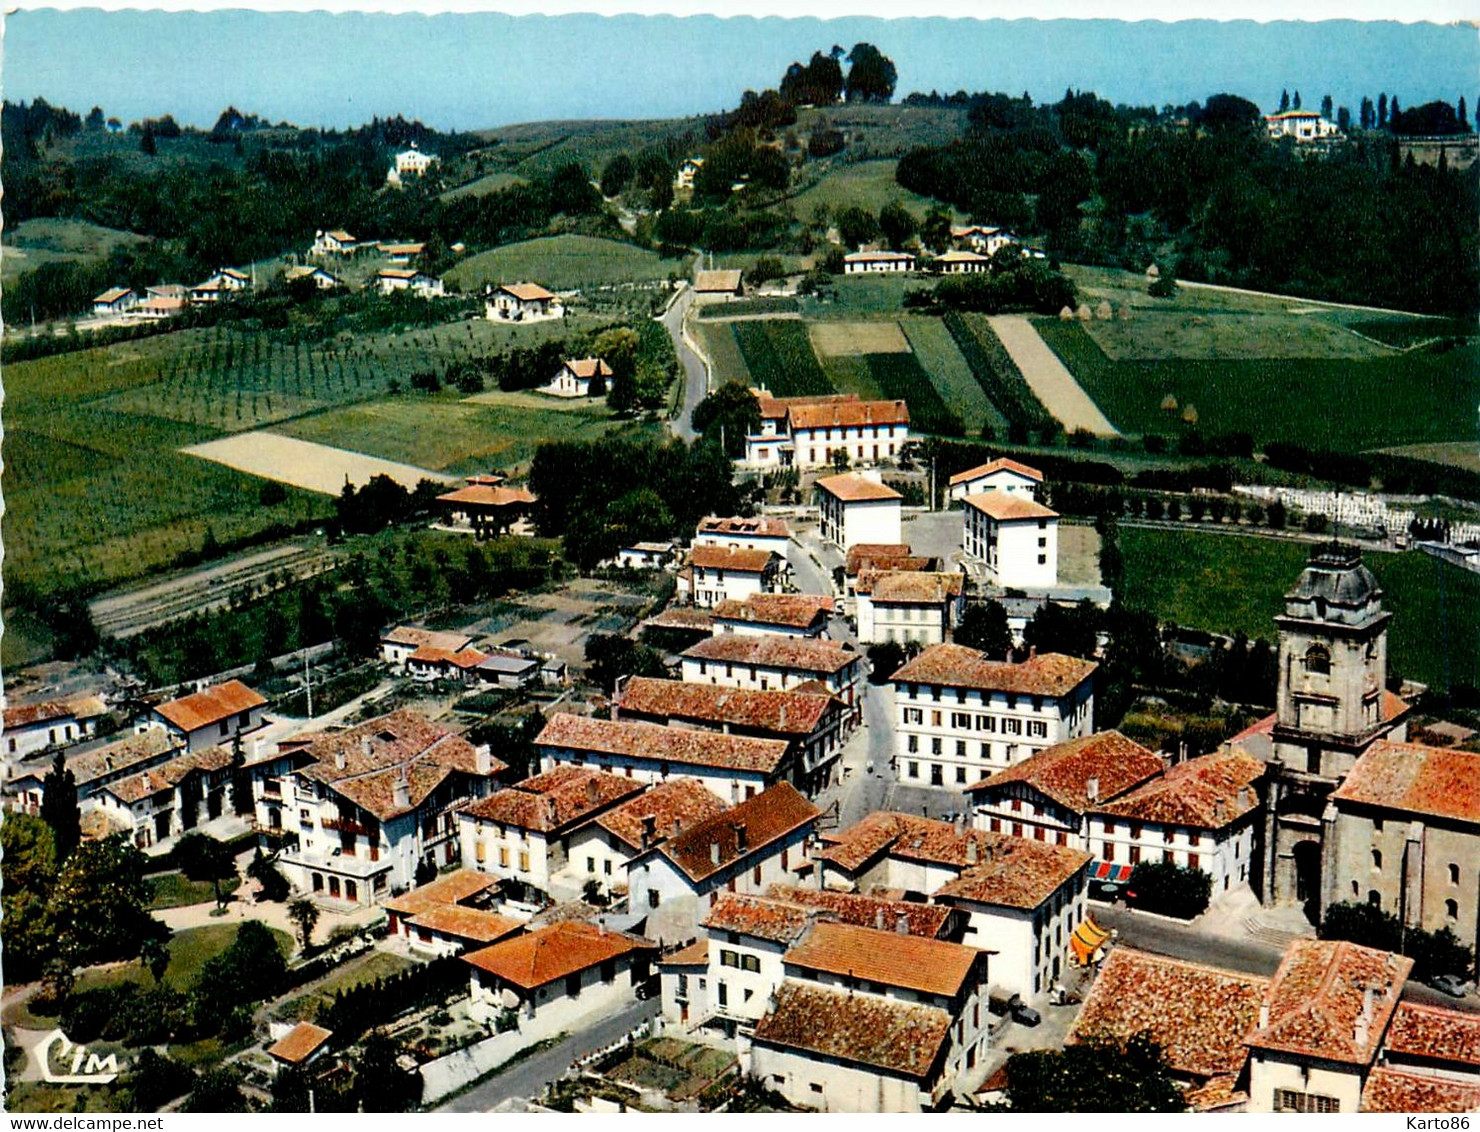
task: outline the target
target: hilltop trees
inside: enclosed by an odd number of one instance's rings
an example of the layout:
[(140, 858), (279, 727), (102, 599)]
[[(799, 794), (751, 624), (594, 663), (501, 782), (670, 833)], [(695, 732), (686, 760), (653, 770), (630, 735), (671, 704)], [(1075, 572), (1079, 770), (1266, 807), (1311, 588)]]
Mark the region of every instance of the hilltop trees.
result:
[(846, 98), (850, 101), (886, 103), (892, 98), (897, 80), (897, 72), (894, 62), (869, 43), (857, 43), (847, 57), (850, 67), (845, 84)]
[(814, 52), (808, 64), (792, 63), (780, 83), (780, 94), (794, 105), (812, 104), (821, 106), (834, 104), (841, 99), (845, 82), (840, 60), (843, 54), (842, 48), (834, 46), (829, 53)]

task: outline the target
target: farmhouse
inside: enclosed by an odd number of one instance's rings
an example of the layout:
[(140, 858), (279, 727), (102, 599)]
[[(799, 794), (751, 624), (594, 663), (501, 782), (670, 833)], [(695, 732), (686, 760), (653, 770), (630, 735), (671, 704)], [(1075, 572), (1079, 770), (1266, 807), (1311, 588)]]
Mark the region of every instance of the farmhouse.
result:
[(892, 674), (898, 717), (895, 749), (902, 781), (961, 788), (1032, 756), (1048, 746), (1092, 732), (1094, 662), (1058, 654), (1034, 655), (1022, 663), (991, 661), (975, 650), (951, 643), (929, 647)]
[(298, 265), (289, 267), (284, 274), (285, 281), (290, 284), (303, 280), (310, 280), (319, 292), (333, 290), (344, 286), (342, 280), (317, 265)]
[(969, 557), (982, 563), (990, 580), (1002, 588), (1033, 589), (1051, 588), (1057, 584), (1057, 513), (1029, 498), (1002, 490), (982, 494), (965, 496), (963, 514), (963, 551)]
[(949, 498), (953, 501), (965, 500), (966, 496), (1001, 493), (1035, 501), (1044, 479), (1043, 472), (1008, 458), (999, 458), (952, 476), (949, 481)]
[(527, 519), (537, 501), (536, 497), (526, 489), (478, 484), (458, 489), (438, 496), (436, 501), (446, 520), (453, 526), (471, 530), (480, 538), (493, 537), (508, 532), (520, 533), (517, 529), (521, 521)]
[(817, 479), (816, 484), (820, 514), (820, 535), (823, 540), (834, 544), (846, 552), (859, 543), (896, 543), (900, 542), (902, 494), (882, 482), (876, 473), (846, 473)]
[(972, 251), (984, 255), (989, 258), (1004, 247), (1016, 242), (1016, 236), (1010, 231), (996, 227), (980, 225), (951, 226), (952, 241), (963, 244)]
[(399, 710), (341, 731), (300, 734), (278, 744), (276, 754), (253, 764), (258, 828), (264, 837), (284, 843), (278, 862), (291, 883), (319, 898), (369, 906), (392, 892), (411, 889), (418, 866), (438, 867), (456, 862), (459, 854), (454, 812), (466, 802), (491, 794), (495, 779), (508, 768), (483, 745), (475, 747), (464, 738), (414, 712)]
[(534, 741), (542, 769), (548, 771), (560, 767), (600, 768), (639, 782), (660, 783), (675, 777), (697, 778), (721, 800), (733, 803), (755, 796), (792, 776), (791, 747), (786, 740), (754, 738), (703, 730), (665, 727), (627, 720), (610, 720), (555, 713)]
[(310, 249), (310, 255), (324, 256), (329, 255), (350, 255), (357, 251), (359, 246), (355, 238), (344, 230), (325, 231), (321, 230), (316, 232), (315, 239)]
[(790, 542), (790, 531), (785, 521), (779, 518), (759, 517), (710, 517), (700, 520), (692, 544), (737, 548), (771, 550), (783, 559), (787, 559)]
[(614, 374), (611, 368), (602, 358), (588, 357), (586, 358), (565, 360), (553, 379), (544, 386), (540, 386), (538, 391), (554, 396), (568, 398), (605, 395), (608, 381)]
[(535, 283), (515, 283), (489, 289), (485, 295), (485, 314), (490, 321), (515, 321), (528, 322), (542, 319), (562, 317), (564, 310), (556, 295)]
[(712, 616), (714, 634), (771, 635), (816, 639), (825, 635), (828, 619), (834, 609), (834, 599), (827, 596), (804, 594), (759, 593), (741, 600), (726, 600), (714, 606)]
[(689, 563), (678, 575), (689, 604), (708, 609), (727, 601), (746, 599), (758, 594), (771, 592), (776, 588), (781, 567), (781, 559), (772, 551), (727, 548), (699, 545), (691, 550)]
[(383, 242), (376, 245), (378, 250), (393, 265), (404, 265), (409, 264), (411, 260), (423, 253), (426, 244), (419, 242)]
[(867, 570), (860, 574), (855, 584), (858, 639), (864, 643), (894, 642), (933, 645), (947, 640), (964, 611), (964, 575), (958, 572), (935, 572), (904, 570)]
[(436, 955), (456, 954), (468, 948), (485, 946), (517, 933), (524, 926), (520, 920), (491, 911), (488, 906), (500, 886), (497, 878), (474, 869), (460, 868), (382, 903), (387, 913), (387, 936), (404, 942), (410, 950)]
[(239, 681), (232, 680), (187, 696), (158, 705), (150, 714), (146, 726), (159, 727), (182, 738), (188, 751), (193, 751), (219, 743), (232, 741), (263, 726), (266, 699)]
[(1273, 141), (1291, 137), (1298, 143), (1313, 142), (1341, 136), (1341, 132), (1337, 125), (1315, 112), (1296, 109), (1266, 116), (1264, 120), (1269, 138)]
[(392, 627), (380, 635), (381, 660), (395, 667), (403, 668), (411, 654), (424, 647), (444, 650), (451, 653), (457, 653), (469, 647), (474, 639), (466, 634), (434, 631), (416, 627), (403, 625)]
[(406, 667), (413, 680), (424, 683), (429, 683), (436, 680), (449, 680), (457, 683), (468, 684), (479, 681), (479, 668), (489, 659), (488, 655), (476, 649), (468, 648), (452, 651), (432, 646), (423, 646), (418, 648), (407, 657)]
[(56, 700), (6, 707), (3, 714), (3, 732), (6, 753), (12, 760), (23, 759), (48, 748), (63, 747), (90, 737), (95, 733), (97, 720), (107, 713), (106, 706), (96, 697), (87, 696), (71, 700)]
[(440, 297), (444, 295), (444, 285), (442, 279), (417, 269), (392, 267), (379, 269), (376, 276), (376, 284), (380, 294), (386, 296), (398, 291), (408, 290), (413, 294), (423, 298)]
[(675, 178), (675, 190), (692, 190), (696, 176), (705, 163), (704, 157), (691, 157), (684, 160), (678, 168)]
[(568, 766), (560, 766), (466, 805), (456, 814), (463, 861), (478, 870), (549, 894), (553, 878), (566, 868), (571, 835), (599, 814), (644, 791), (643, 782), (599, 771)]
[(568, 871), (572, 879), (583, 885), (594, 879), (604, 892), (626, 894), (629, 864), (636, 855), (700, 822), (724, 812), (728, 807), (697, 779), (680, 777), (661, 782), (621, 804), (596, 816), (595, 820), (572, 833), (568, 850)]
[(903, 401), (862, 402), (854, 393), (774, 399), (765, 389), (755, 389), (761, 420), (760, 432), (746, 437), (745, 465), (757, 468), (797, 467), (816, 468), (831, 466), (836, 452), (844, 452), (853, 466), (894, 459), (908, 438), (908, 409)]
[(274, 1074), (282, 1067), (301, 1068), (312, 1064), (328, 1051), (333, 1032), (310, 1022), (299, 1021), (265, 1050), (273, 1065)]
[(177, 316), (185, 310), (189, 302), (189, 288), (179, 284), (162, 284), (146, 288), (145, 298), (129, 312), (134, 317), (150, 319), (162, 319)]
[(109, 781), (94, 794), (94, 808), (107, 817), (110, 828), (124, 830), (136, 848), (165, 847), (180, 835), (222, 817), (228, 808), (232, 753), (224, 747), (206, 747), (174, 757), (139, 772)]
[(858, 251), (844, 256), (844, 274), (879, 273), (907, 273), (915, 268), (915, 257), (909, 253), (889, 251)]
[(932, 263), (934, 270), (942, 274), (960, 274), (985, 272), (989, 269), (990, 257), (973, 251), (963, 250), (952, 250), (933, 258)]
[(756, 636), (731, 634), (712, 636), (693, 645), (681, 655), (681, 672), (685, 682), (702, 682), (740, 688), (792, 688), (815, 681), (853, 708), (861, 669), (861, 655), (846, 646), (823, 639), (801, 639), (771, 634)]
[(121, 315), (133, 309), (138, 304), (138, 297), (132, 289), (115, 287), (100, 294), (92, 300), (93, 313), (98, 316)]
[(694, 288), (696, 302), (707, 303), (729, 301), (743, 296), (742, 272), (738, 269), (731, 270), (702, 270), (697, 273)]

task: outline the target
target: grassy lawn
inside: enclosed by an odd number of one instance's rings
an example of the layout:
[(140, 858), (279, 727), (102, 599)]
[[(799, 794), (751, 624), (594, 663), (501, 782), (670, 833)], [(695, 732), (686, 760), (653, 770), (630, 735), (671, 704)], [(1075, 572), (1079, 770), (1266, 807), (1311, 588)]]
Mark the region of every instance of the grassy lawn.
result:
[(468, 290), (482, 289), (483, 285), (532, 281), (554, 290), (667, 279), (673, 273), (683, 273), (682, 265), (677, 260), (665, 260), (655, 252), (617, 241), (578, 235), (558, 235), (513, 243), (482, 252), (456, 265), (446, 276), (447, 282)]
[(923, 217), (934, 201), (910, 192), (899, 185), (895, 178), (897, 162), (893, 160), (870, 160), (851, 163), (835, 162), (812, 186), (792, 197), (790, 203), (797, 217), (809, 221), (819, 204), (833, 213), (848, 207), (859, 207), (875, 215), (886, 205), (898, 201), (919, 219)]
[(906, 292), (934, 286), (930, 280), (895, 275), (862, 274), (836, 278), (827, 298), (807, 297), (802, 300), (802, 309), (805, 317), (812, 320), (835, 319), (852, 320), (874, 318), (898, 319)]
[[(206, 962), (227, 949), (234, 940), (239, 929), (239, 923), (222, 923), (187, 929), (173, 934), (168, 945), (170, 961), (164, 975), (164, 983), (178, 990), (186, 990), (194, 984)], [(91, 968), (80, 972), (76, 985), (77, 992), (129, 982), (152, 986), (152, 976), (139, 960), (104, 968)], [(293, 939), (282, 931), (270, 929), (285, 956), (292, 953)]]
[[(134, 246), (147, 242), (147, 238), (134, 233), (105, 227), (82, 220), (53, 218), (34, 218), (22, 221), (4, 233), (4, 254), (0, 258), (0, 278), (8, 282), (47, 263), (76, 262), (107, 259), (116, 248)], [(24, 321), (24, 312), (12, 312), (16, 321)]]
[(1206, 434), (1246, 431), (1259, 443), (1281, 440), (1341, 451), (1468, 438), (1473, 430), (1472, 410), (1480, 390), (1480, 345), (1473, 343), (1441, 354), (1427, 350), (1370, 359), (1277, 359), (1118, 361), (1106, 356), (1079, 324), (1043, 318), (1035, 322), (1042, 336), (1117, 428), (1132, 434), (1175, 431), (1181, 422), (1160, 407), (1167, 394), (1175, 397), (1181, 410), (1195, 405), (1200, 429)]
[(737, 381), (748, 386), (754, 382), (735, 336), (733, 323), (713, 323), (696, 320), (690, 324), (690, 328), (710, 363), (715, 387), (730, 381)]
[(877, 383), (871, 370), (867, 355), (821, 355), (819, 360), (828, 380), (837, 392), (854, 394), (862, 400), (879, 400), (884, 398), (884, 393)]
[(498, 191), (523, 182), (522, 178), (505, 170), (484, 175), (474, 180), (442, 193), (439, 198), (445, 201), (454, 200), (465, 196), (482, 195)]
[[(1174, 531), (1123, 528), (1120, 542), (1126, 561), (1125, 604), (1130, 608), (1153, 612), (1158, 618), (1209, 631), (1275, 639), (1273, 617), (1283, 610), (1283, 595), (1295, 582), (1308, 556), (1309, 544), (1192, 530)], [(1480, 683), (1480, 644), (1472, 628), (1480, 622), (1480, 578), (1416, 551), (1399, 554), (1365, 554), (1365, 561), (1382, 584), (1384, 608), (1394, 612), (1389, 639), (1390, 667), (1395, 673), (1440, 687), (1447, 676), (1453, 683)], [(1448, 628), (1441, 614), (1440, 583)]]
[(336, 992), (397, 974), (417, 965), (413, 960), (377, 950), (371, 950), (345, 963), (306, 993), (289, 1000), (274, 1011), (274, 1017), (280, 1020), (313, 1020), (321, 1004), (327, 1003)]
[[(214, 888), (211, 882), (193, 881), (178, 873), (165, 873), (153, 877), (150, 882), (154, 896), (149, 906), (153, 910), (172, 908), (202, 903), (214, 900)], [(223, 895), (236, 891), (240, 883), (240, 876), (233, 876), (220, 882)]]
[(693, 119), (619, 121), (550, 121), (518, 124), (478, 133), (499, 146), (491, 152), (504, 162), (506, 168), (526, 178), (552, 171), (570, 162), (578, 162), (597, 173), (618, 153), (635, 154), (649, 147), (661, 147), (669, 140), (692, 140), (696, 152), (703, 139), (702, 123)]
[(1005, 435), (1006, 422), (991, 404), (956, 343), (939, 318), (905, 318), (900, 322), (918, 361), (930, 378), (948, 409), (959, 418), (968, 436), (979, 436), (984, 424), (990, 424), (995, 434)]
[(833, 390), (814, 353), (804, 321), (793, 319), (745, 321), (732, 324), (734, 335), (748, 370), (756, 382), (778, 397), (826, 394)]

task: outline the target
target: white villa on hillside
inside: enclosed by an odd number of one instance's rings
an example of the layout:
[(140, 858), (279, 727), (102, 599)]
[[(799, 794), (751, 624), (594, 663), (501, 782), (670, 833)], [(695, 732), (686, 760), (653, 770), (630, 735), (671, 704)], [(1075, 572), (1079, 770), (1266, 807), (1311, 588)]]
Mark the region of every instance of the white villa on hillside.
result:
[(516, 283), (488, 289), (485, 293), (485, 317), (491, 321), (508, 321), (527, 322), (564, 316), (564, 309), (557, 296), (540, 285), (532, 283)]

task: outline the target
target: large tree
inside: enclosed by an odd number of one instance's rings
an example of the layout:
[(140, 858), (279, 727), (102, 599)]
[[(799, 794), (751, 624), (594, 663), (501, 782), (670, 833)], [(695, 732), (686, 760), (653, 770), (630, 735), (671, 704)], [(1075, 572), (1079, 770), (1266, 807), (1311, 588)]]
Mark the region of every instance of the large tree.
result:
[(1091, 1037), (1060, 1049), (1013, 1054), (1006, 1063), (1008, 1105), (1015, 1112), (1185, 1112), (1187, 1107), (1159, 1046), (1145, 1034), (1140, 1034), (1123, 1043)]
[(984, 604), (972, 604), (967, 607), (954, 634), (954, 643), (977, 649), (994, 659), (1004, 659), (1013, 648), (1013, 640), (1005, 608), (999, 601), (991, 600)]
[(857, 43), (847, 57), (850, 66), (845, 85), (847, 101), (879, 102), (884, 104), (892, 98), (897, 80), (897, 71), (893, 61), (871, 44)]
[(65, 861), (79, 844), (81, 818), (75, 776), (67, 767), (64, 756), (59, 750), (54, 757), (51, 769), (43, 779), (43, 793), (40, 815), (52, 830), (57, 860)]
[(724, 450), (727, 456), (737, 459), (745, 453), (745, 436), (758, 432), (760, 427), (760, 414), (755, 395), (741, 382), (729, 381), (709, 395), (695, 407), (692, 418), (693, 427), (699, 433), (716, 442), (722, 437)]
[(146, 910), (153, 893), (144, 877), (144, 856), (120, 833), (104, 839), (83, 842), (61, 868), (48, 908), (61, 946), (71, 949), (80, 964), (88, 964), (137, 957), (144, 940), (159, 929)]

